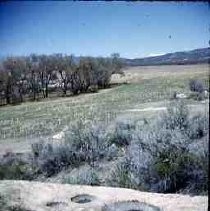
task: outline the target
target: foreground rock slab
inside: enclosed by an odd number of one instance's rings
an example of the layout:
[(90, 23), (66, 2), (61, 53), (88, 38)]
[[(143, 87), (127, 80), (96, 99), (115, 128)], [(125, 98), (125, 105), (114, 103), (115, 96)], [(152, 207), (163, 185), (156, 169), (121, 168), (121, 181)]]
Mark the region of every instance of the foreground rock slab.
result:
[(5, 201), (0, 203), (0, 210), (4, 209), (6, 211), (8, 207), (16, 207), (20, 208), (24, 211), (90, 211), (99, 211), (108, 210), (109, 207), (113, 207), (112, 203), (120, 204), (121, 208), (116, 207), (116, 210), (127, 211), (134, 209), (132, 208), (126, 208), (130, 206), (122, 206), (121, 202), (125, 204), (127, 203), (138, 203), (140, 202), (144, 205), (149, 205), (151, 209), (138, 209), (144, 211), (149, 210), (153, 210), (176, 211), (203, 211), (208, 210), (208, 196), (194, 196), (175, 194), (163, 194), (142, 192), (129, 189), (119, 188), (88, 186), (62, 184), (46, 183), (22, 181), (6, 180), (2, 180), (0, 183), (0, 199)]

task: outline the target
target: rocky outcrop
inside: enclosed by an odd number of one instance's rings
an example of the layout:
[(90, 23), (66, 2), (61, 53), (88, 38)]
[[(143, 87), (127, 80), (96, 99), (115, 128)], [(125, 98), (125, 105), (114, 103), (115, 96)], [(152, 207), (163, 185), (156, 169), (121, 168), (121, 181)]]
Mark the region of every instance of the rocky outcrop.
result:
[(3, 181), (0, 181), (0, 206), (2, 206), (0, 209), (5, 211), (12, 207), (17, 207), (22, 210), (33, 211), (73, 211), (105, 211), (118, 210), (123, 211), (136, 210), (147, 210), (156, 211), (160, 210), (169, 211), (202, 211), (207, 210), (208, 199), (207, 196), (194, 196), (175, 194), (163, 194), (143, 192), (128, 189), (118, 188), (85, 186), (62, 184), (46, 183), (22, 181), (12, 181), (7, 180)]

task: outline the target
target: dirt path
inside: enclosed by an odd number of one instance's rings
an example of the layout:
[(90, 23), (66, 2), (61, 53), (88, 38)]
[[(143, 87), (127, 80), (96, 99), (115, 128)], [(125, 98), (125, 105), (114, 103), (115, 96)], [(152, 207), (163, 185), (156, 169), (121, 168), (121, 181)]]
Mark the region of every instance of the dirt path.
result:
[[(154, 111), (163, 111), (167, 109), (167, 107), (165, 106), (161, 106), (157, 107), (157, 106), (162, 104), (163, 105), (169, 105), (169, 101), (161, 101), (163, 102), (159, 101), (161, 102), (149, 103), (150, 107), (142, 108), (137, 108), (125, 110), (128, 112), (137, 112)], [(208, 103), (209, 101), (207, 100), (205, 101), (203, 101), (198, 104), (192, 104), (188, 105), (189, 110), (190, 109), (193, 109), (195, 111), (204, 111), (204, 109), (208, 110)], [(139, 105), (139, 107), (144, 107), (148, 105), (148, 102), (147, 104), (143, 105), (145, 104)]]
[(139, 109), (129, 109), (125, 111), (134, 112), (138, 112), (151, 111), (155, 111), (166, 110), (166, 107), (156, 107), (158, 108), (151, 107), (147, 107), (149, 108)]

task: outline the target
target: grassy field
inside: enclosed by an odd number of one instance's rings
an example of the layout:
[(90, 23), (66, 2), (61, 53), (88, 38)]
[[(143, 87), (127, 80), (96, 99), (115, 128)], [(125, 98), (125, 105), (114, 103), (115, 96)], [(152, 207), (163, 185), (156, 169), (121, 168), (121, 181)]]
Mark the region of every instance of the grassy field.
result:
[[(175, 91), (189, 95), (190, 92), (188, 84), (190, 79), (194, 78), (201, 79), (207, 85), (208, 81), (209, 69), (208, 65), (180, 65), (176, 66), (166, 66), (136, 67), (125, 69), (125, 76), (121, 77), (113, 76), (113, 82), (128, 82), (124, 84), (105, 90), (101, 90), (97, 93), (89, 94), (84, 94), (74, 97), (51, 99), (39, 102), (27, 102), (20, 105), (0, 107), (0, 154), (7, 150), (23, 151), (29, 149), (32, 142), (51, 137), (64, 129), (74, 122), (80, 120), (88, 123), (88, 121), (102, 122), (106, 124), (110, 124), (120, 118), (149, 118), (161, 112), (154, 109), (144, 109), (149, 107), (156, 108), (167, 106), (174, 92)], [(194, 111), (204, 111), (208, 109), (208, 102), (202, 104), (190, 99), (185, 102), (196, 106)]]

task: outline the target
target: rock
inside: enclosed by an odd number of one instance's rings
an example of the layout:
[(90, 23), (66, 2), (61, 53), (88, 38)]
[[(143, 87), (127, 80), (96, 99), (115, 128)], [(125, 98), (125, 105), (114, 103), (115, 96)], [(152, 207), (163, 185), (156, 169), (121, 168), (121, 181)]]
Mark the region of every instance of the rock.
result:
[[(0, 183), (0, 200), (5, 200), (1, 203), (0, 201), (1, 210), (6, 210), (14, 205), (19, 206), (24, 210), (49, 211), (47, 210), (66, 211), (74, 211), (78, 210), (93, 211), (99, 211), (103, 210), (105, 206), (109, 206), (113, 207), (113, 203), (120, 203), (120, 207), (124, 203), (143, 203), (152, 207), (160, 208), (161, 211), (201, 211), (208, 210), (208, 196), (193, 196), (178, 194), (162, 194), (132, 190), (132, 189), (121, 188), (101, 187), (63, 184), (47, 183), (12, 180), (2, 180)], [(88, 196), (91, 200), (82, 200), (86, 203), (76, 203), (71, 200), (79, 196)], [(135, 208), (136, 206), (132, 205), (131, 208)]]
[(204, 97), (207, 98), (209, 94), (207, 90), (205, 90), (204, 93)]
[(51, 138), (59, 140), (63, 138), (65, 134), (62, 130), (61, 132), (56, 134)]
[(176, 98), (179, 99), (184, 99), (188, 97), (184, 94), (182, 93), (181, 93), (180, 94), (176, 94)]

